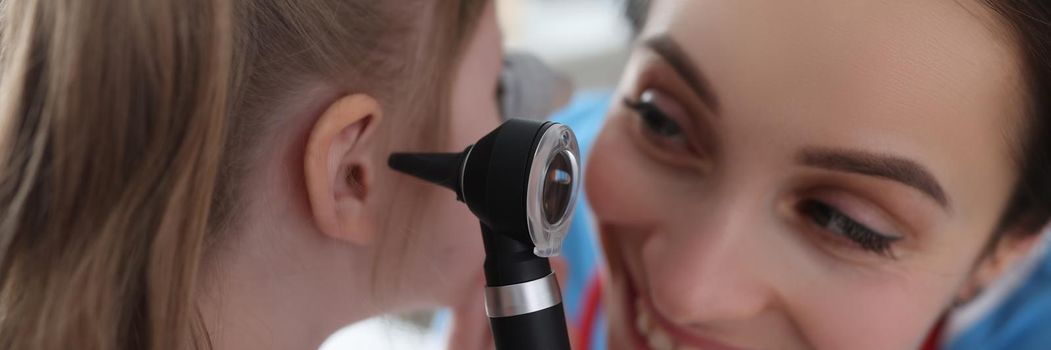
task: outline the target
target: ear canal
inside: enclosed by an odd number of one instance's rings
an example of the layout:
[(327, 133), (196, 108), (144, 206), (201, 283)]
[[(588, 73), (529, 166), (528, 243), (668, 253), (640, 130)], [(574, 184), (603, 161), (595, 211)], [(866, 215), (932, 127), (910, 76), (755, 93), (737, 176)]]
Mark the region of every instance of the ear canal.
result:
[(367, 183), (363, 169), (358, 165), (350, 165), (346, 172), (346, 183), (354, 197), (358, 198), (365, 198), (367, 195)]

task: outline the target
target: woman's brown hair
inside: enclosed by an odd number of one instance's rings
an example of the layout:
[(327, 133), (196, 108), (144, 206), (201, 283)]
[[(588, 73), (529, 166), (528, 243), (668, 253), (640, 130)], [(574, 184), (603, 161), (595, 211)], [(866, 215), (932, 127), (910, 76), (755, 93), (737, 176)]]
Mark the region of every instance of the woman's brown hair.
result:
[[(364, 92), (387, 98), (400, 93), (418, 111), (444, 110), (444, 90), (457, 52), (485, 1), (450, 0), (427, 6), (423, 1), (319, 0), (225, 1), (205, 0), (1, 0), (0, 5), (0, 181), (0, 349), (161, 349), (209, 347), (195, 307), (196, 284), (209, 243), (238, 215), (239, 179), (247, 170), (254, 146), (275, 122), (267, 113), (297, 88), (313, 80), (340, 92)], [(420, 118), (389, 123), (413, 141), (436, 142), (443, 138), (441, 117), (420, 113)]]
[(1011, 201), (1005, 209), (1001, 221), (1001, 231), (1020, 232), (1030, 234), (1038, 234), (1051, 218), (1051, 3), (1040, 0), (985, 0), (986, 4), (1000, 15), (1021, 56), (1028, 89), (1029, 114), (1020, 134), (1017, 138), (1019, 147), (1016, 156), (1016, 162), (1021, 170), (1019, 179)]

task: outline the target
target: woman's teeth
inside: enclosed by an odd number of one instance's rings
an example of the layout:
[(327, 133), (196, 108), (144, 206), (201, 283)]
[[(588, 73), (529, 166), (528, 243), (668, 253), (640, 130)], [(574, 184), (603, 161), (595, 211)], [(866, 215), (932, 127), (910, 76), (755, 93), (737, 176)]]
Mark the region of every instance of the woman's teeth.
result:
[(683, 345), (676, 343), (666, 331), (656, 325), (652, 315), (641, 298), (637, 298), (635, 302), (636, 315), (635, 326), (636, 330), (644, 339), (651, 350), (699, 350), (691, 346)]

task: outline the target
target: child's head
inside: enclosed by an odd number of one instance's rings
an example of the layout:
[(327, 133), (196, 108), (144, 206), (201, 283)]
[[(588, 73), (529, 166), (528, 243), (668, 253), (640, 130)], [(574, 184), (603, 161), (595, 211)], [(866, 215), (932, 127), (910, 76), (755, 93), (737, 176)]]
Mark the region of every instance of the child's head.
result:
[(892, 349), (917, 348), (934, 323), (955, 303), (968, 298), (1034, 243), (1051, 209), (1047, 88), (1051, 82), (1051, 10), (1042, 1), (671, 1), (654, 1), (617, 99), (625, 100), (614, 108), (589, 160), (587, 187), (602, 233), (611, 272), (610, 334), (628, 349), (647, 342), (702, 347), (720, 344), (746, 348)]
[[(386, 169), (383, 161), (390, 150), (448, 150), (460, 148), (497, 123), (495, 92), (500, 60), (499, 36), (487, 1), (374, 1), (352, 0), (270, 1), (243, 0), (93, 1), (11, 0), (3, 4), (3, 96), (0, 100), (0, 264), (0, 348), (169, 348), (205, 339), (201, 325), (212, 322), (196, 296), (237, 292), (228, 283), (272, 282), (257, 293), (280, 289), (290, 306), (309, 297), (316, 305), (332, 305), (311, 319), (331, 328), (350, 317), (402, 307), (449, 303), (459, 286), (473, 285), (481, 261), (475, 222), (466, 211), (435, 204), (448, 199)], [(449, 265), (441, 274), (419, 272), (429, 264)], [(437, 282), (449, 284), (430, 292), (419, 287)], [(335, 295), (372, 289), (365, 295)]]

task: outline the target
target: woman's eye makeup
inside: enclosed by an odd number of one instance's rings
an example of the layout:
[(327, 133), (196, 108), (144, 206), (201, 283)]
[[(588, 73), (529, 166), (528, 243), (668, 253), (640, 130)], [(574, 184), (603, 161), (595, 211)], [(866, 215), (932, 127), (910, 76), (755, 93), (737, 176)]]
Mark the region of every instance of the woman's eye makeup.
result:
[(652, 147), (669, 156), (690, 151), (689, 141), (683, 125), (680, 121), (685, 117), (685, 110), (673, 100), (653, 89), (644, 91), (635, 101), (629, 98), (624, 98), (624, 105), (631, 110), (639, 119), (642, 136)]
[(625, 98), (625, 105), (635, 111), (641, 119), (646, 127), (657, 136), (668, 138), (683, 137), (683, 132), (682, 127), (668, 116), (654, 101), (656, 92), (652, 91), (646, 91), (640, 97), (638, 101), (632, 101)]
[(864, 225), (832, 206), (823, 202), (815, 200), (806, 200), (799, 204), (801, 213), (816, 226), (827, 232), (850, 240), (859, 248), (884, 256), (894, 258), (891, 249), (893, 243), (903, 238), (881, 233)]

